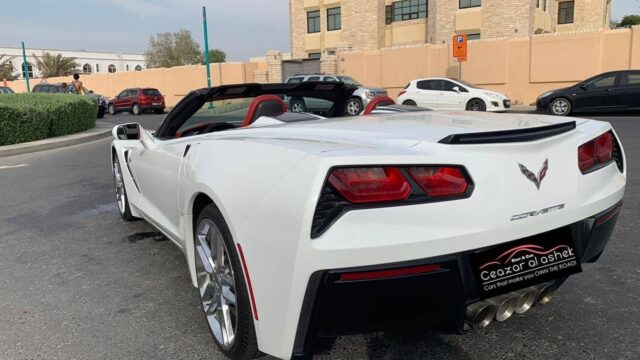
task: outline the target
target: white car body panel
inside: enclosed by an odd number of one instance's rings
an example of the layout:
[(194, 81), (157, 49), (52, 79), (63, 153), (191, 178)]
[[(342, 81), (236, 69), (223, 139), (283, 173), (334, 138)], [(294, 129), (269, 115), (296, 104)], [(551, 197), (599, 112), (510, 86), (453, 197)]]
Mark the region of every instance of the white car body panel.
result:
[[(508, 96), (501, 93), (484, 89), (470, 87), (453, 79), (447, 78), (425, 78), (411, 81), (403, 94), (398, 97), (397, 103), (402, 104), (407, 101), (411, 101), (415, 102), (417, 106), (428, 108), (434, 110), (466, 110), (468, 102), (473, 99), (480, 99), (486, 104), (486, 111), (491, 112), (503, 112), (508, 110), (504, 105), (505, 100), (510, 101)], [(462, 90), (461, 92), (437, 90), (427, 90), (419, 88), (418, 83), (431, 80), (442, 80), (450, 82)]]
[[(392, 115), (329, 119), (276, 125), (278, 120), (263, 118), (247, 128), (163, 141), (152, 139), (145, 148), (140, 141), (115, 140), (112, 147), (124, 165), (124, 152), (129, 152), (131, 173), (125, 170), (125, 182), (133, 212), (151, 222), (184, 250), (194, 285), (196, 285), (192, 240), (193, 202), (198, 193), (206, 194), (216, 203), (230, 228), (234, 241), (242, 245), (259, 315), (255, 325), (260, 351), (285, 359), (291, 357), (305, 291), (311, 274), (321, 270), (384, 264), (433, 257), (497, 244), (529, 236), (567, 225), (598, 213), (618, 203), (624, 195), (626, 175), (613, 164), (583, 176), (577, 165), (577, 147), (610, 130), (609, 123), (578, 119), (576, 130), (533, 142), (455, 146), (437, 143), (447, 135), (535, 127), (569, 121), (543, 115), (489, 114), (453, 111), (409, 113)], [(310, 229), (318, 198), (328, 172), (333, 166), (377, 164), (458, 164), (466, 167), (475, 185), (473, 195), (466, 199), (433, 203), (351, 211), (342, 216), (318, 238), (311, 240)], [(549, 159), (549, 170), (540, 191), (520, 173), (518, 162), (536, 171)], [(565, 208), (552, 214), (513, 222), (512, 215), (553, 206), (565, 203)], [(183, 158), (187, 145), (192, 147)]]

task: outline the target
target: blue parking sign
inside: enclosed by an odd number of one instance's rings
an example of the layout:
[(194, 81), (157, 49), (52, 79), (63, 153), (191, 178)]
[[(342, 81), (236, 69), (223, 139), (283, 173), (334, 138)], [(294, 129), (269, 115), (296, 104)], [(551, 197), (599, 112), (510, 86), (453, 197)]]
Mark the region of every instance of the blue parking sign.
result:
[(459, 43), (463, 43), (464, 39), (463, 40), (463, 36), (458, 36), (457, 38), (457, 42)]

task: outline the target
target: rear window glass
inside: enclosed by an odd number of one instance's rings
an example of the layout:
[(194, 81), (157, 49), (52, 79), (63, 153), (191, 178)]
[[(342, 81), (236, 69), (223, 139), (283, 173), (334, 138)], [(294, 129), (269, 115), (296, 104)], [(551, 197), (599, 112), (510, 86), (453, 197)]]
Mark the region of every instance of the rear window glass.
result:
[(161, 93), (156, 89), (142, 89), (143, 95), (150, 96), (161, 96)]
[(301, 83), (303, 79), (302, 77), (295, 77), (293, 78), (289, 78), (287, 81), (287, 83)]

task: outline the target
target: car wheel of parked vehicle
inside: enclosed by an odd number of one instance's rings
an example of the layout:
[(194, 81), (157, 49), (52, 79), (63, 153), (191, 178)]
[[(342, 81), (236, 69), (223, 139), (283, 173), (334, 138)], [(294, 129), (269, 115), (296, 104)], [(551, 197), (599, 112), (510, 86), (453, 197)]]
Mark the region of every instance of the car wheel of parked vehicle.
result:
[(486, 105), (484, 101), (480, 99), (475, 98), (470, 100), (467, 104), (466, 109), (468, 111), (486, 111)]
[(291, 112), (298, 113), (307, 112), (306, 105), (303, 99), (293, 99), (290, 103), (290, 108)]
[(109, 114), (114, 115), (116, 114), (116, 110), (114, 105), (112, 104), (111, 103), (108, 107), (108, 110)]
[(404, 105), (413, 106), (417, 106), (416, 102), (415, 102), (412, 100), (407, 100), (402, 103)]
[(251, 359), (258, 355), (257, 341), (254, 326), (251, 306), (240, 261), (228, 228), (220, 212), (212, 203), (203, 208), (198, 217), (196, 224), (194, 238), (194, 252), (198, 287), (202, 308), (215, 343), (224, 354), (232, 359), (240, 360)]
[(362, 113), (363, 107), (363, 103), (361, 99), (360, 98), (356, 98), (354, 97), (349, 100), (346, 107), (346, 114), (350, 116), (354, 116), (360, 114), (361, 111)]
[(549, 106), (549, 110), (551, 114), (558, 116), (566, 116), (570, 114), (571, 112), (572, 106), (569, 100), (565, 98), (559, 98), (552, 101)]
[(104, 118), (105, 112), (106, 112), (104, 108), (99, 108), (97, 115), (98, 120), (99, 119)]
[(131, 112), (132, 110), (133, 115), (140, 115), (141, 113), (141, 109), (139, 105), (137, 104), (133, 104)]
[(120, 215), (126, 221), (131, 221), (136, 219), (131, 213), (124, 181), (123, 175), (118, 156), (114, 152), (113, 157), (113, 171), (116, 197)]

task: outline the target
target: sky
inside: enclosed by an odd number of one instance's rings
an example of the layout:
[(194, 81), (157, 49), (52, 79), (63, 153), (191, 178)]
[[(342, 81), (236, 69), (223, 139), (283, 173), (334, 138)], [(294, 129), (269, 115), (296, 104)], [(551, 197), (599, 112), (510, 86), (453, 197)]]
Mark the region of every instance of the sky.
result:
[[(79, 49), (135, 53), (144, 54), (150, 36), (162, 32), (173, 32), (182, 29), (190, 30), (195, 40), (203, 45), (201, 6), (207, 6), (210, 48), (220, 48), (226, 52), (228, 61), (244, 61), (253, 56), (264, 56), (267, 50), (290, 51), (288, 0), (1, 0), (3, 13), (0, 22), (0, 46), (19, 47), (22, 40), (28, 47), (73, 50)], [(613, 0), (612, 16), (615, 20), (627, 14), (640, 14), (640, 0)]]

